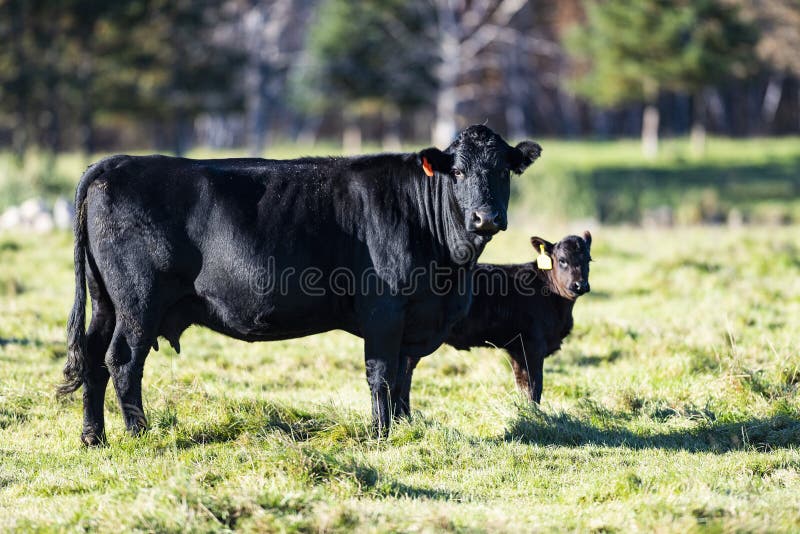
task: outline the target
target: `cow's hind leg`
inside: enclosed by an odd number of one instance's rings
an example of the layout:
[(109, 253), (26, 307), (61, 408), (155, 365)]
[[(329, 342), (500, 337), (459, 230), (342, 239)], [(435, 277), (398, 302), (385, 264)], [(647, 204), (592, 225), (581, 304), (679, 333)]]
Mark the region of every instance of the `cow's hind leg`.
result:
[(140, 329), (121, 324), (118, 319), (106, 358), (106, 363), (113, 382), (127, 431), (134, 436), (138, 435), (146, 429), (147, 423), (144, 413), (142, 399), (142, 379), (145, 360), (153, 343), (154, 335), (145, 335)]
[(109, 378), (109, 373), (104, 361), (104, 357), (109, 347), (115, 324), (115, 315), (113, 305), (103, 287), (93, 273), (94, 265), (90, 260), (90, 269), (87, 273), (87, 280), (92, 302), (92, 317), (87, 332), (87, 343), (86, 366), (84, 371), (83, 392), (83, 413), (84, 419), (81, 440), (86, 446), (97, 446), (105, 443), (104, 422), (104, 406), (105, 394)]
[(104, 361), (104, 356), (109, 346), (114, 326), (113, 309), (110, 315), (103, 311), (96, 313), (94, 308), (91, 322), (87, 332), (87, 366), (85, 370), (83, 386), (83, 428), (80, 440), (87, 446), (95, 446), (105, 444), (104, 423), (104, 407), (105, 393), (109, 378), (109, 372)]

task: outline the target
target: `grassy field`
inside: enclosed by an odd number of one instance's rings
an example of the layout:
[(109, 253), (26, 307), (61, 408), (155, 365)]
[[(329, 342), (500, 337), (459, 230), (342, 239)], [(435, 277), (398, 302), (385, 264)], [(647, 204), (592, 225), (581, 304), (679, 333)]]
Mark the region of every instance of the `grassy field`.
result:
[[(527, 219), (536, 218), (540, 221), (560, 221), (591, 218), (606, 223), (637, 223), (647, 218), (649, 211), (666, 208), (678, 224), (725, 221), (734, 209), (736, 217), (758, 223), (800, 223), (800, 137), (742, 139), (709, 138), (705, 155), (701, 157), (692, 156), (687, 138), (663, 140), (659, 157), (651, 161), (643, 158), (638, 141), (571, 141), (540, 139), (545, 153), (522, 178), (514, 180), (514, 203)], [(89, 163), (101, 156), (88, 157), (75, 153), (52, 156), (33, 152), (20, 164), (10, 153), (0, 153), (0, 210), (36, 195), (51, 199), (59, 195), (72, 197), (75, 182)], [(309, 155), (336, 154), (341, 148), (332, 144), (321, 144), (311, 148), (279, 143), (264, 155), (271, 158), (287, 158)], [(191, 158), (241, 156), (241, 152), (198, 149), (188, 154)], [(381, 151), (378, 146), (364, 146), (364, 153)], [(406, 150), (420, 150), (424, 145), (408, 145)]]
[[(395, 426), (387, 441), (370, 438), (368, 398), (359, 339), (337, 332), (297, 340), (248, 345), (194, 327), (184, 336), (181, 356), (165, 346), (151, 355), (145, 370), (145, 405), (152, 429), (140, 439), (127, 438), (110, 388), (107, 399), (108, 448), (90, 450), (80, 447), (80, 399), (57, 402), (53, 394), (64, 359), (64, 325), (73, 294), (71, 237), (66, 234), (39, 236), (0, 235), (0, 530), (219, 531), (230, 529), (258, 531), (636, 531), (800, 531), (800, 357), (797, 348), (800, 314), (800, 227), (654, 229), (594, 229), (592, 292), (577, 303), (575, 332), (561, 352), (547, 360), (542, 408), (527, 406), (515, 390), (509, 363), (500, 351), (485, 349), (463, 354), (444, 347), (420, 364), (412, 394), (414, 420)], [(518, 225), (491, 242), (483, 260), (527, 261), (533, 257), (526, 238), (533, 233), (556, 239), (565, 233), (564, 227)]]

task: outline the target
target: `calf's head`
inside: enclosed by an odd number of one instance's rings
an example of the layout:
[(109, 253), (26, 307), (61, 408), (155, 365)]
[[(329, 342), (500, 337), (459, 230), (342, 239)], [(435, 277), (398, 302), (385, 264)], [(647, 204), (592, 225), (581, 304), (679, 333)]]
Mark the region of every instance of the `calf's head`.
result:
[(474, 125), (462, 131), (451, 145), (444, 151), (434, 148), (425, 149), (418, 154), (419, 163), (432, 179), (451, 179), (454, 195), (459, 208), (463, 214), (465, 230), (484, 236), (490, 236), (507, 227), (507, 213), (510, 191), (510, 173), (520, 174), (541, 155), (541, 148), (536, 142), (524, 141), (511, 148), (502, 138), (486, 126)]
[(539, 237), (531, 237), (531, 243), (537, 253), (541, 253), (542, 248), (552, 261), (552, 269), (550, 277), (552, 287), (560, 296), (572, 300), (590, 291), (589, 278), (589, 264), (591, 260), (590, 252), (592, 240), (590, 232), (585, 230), (582, 237), (574, 235), (568, 236), (554, 244)]

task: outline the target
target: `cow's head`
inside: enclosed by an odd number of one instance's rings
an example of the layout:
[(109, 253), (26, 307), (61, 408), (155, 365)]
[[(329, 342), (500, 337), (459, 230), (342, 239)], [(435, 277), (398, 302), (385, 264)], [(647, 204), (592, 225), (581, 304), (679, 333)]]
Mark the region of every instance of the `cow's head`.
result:
[(463, 213), (466, 230), (484, 236), (490, 236), (507, 227), (507, 210), (510, 192), (510, 173), (520, 174), (541, 155), (541, 148), (536, 142), (524, 141), (512, 148), (501, 137), (487, 127), (480, 125), (473, 125), (461, 132), (453, 143), (444, 151), (434, 148), (425, 149), (418, 154), (419, 163), (432, 180), (450, 177), (459, 207)]
[(531, 243), (537, 253), (541, 253), (542, 248), (552, 261), (552, 272), (550, 276), (552, 283), (552, 288), (561, 296), (572, 300), (590, 291), (589, 278), (589, 264), (591, 260), (591, 248), (592, 238), (589, 231), (585, 231), (582, 236), (571, 235), (554, 244), (539, 237), (531, 237)]

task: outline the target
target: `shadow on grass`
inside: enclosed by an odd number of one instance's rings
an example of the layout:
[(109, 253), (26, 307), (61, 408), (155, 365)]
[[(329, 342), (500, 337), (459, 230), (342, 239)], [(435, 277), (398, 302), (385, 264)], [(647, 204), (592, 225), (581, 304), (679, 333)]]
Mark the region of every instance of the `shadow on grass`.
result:
[(594, 354), (586, 355), (582, 355), (575, 358), (575, 364), (579, 366), (598, 366), (607, 363), (611, 364), (623, 356), (623, 351), (615, 348), (606, 355), (598, 355)]
[(325, 438), (332, 442), (350, 440), (362, 441), (372, 439), (369, 429), (350, 418), (342, 418), (326, 411), (313, 413), (267, 401), (256, 401), (246, 400), (227, 405), (223, 415), (215, 421), (211, 421), (197, 429), (189, 429), (177, 437), (176, 444), (179, 448), (187, 448), (204, 444), (229, 442), (235, 440), (244, 433), (262, 435), (275, 431), (281, 432), (296, 442), (308, 441), (314, 438)]
[(5, 429), (13, 425), (25, 423), (29, 419), (28, 412), (29, 407), (24, 407), (4, 406), (0, 408), (0, 429)]
[(0, 348), (4, 347), (8, 345), (16, 345), (28, 347), (40, 347), (44, 346), (43, 342), (37, 340), (33, 340), (25, 338), (4, 338), (0, 337)]
[[(667, 167), (643, 167), (639, 168), (607, 167), (576, 173), (576, 178), (582, 187), (594, 192), (595, 212), (601, 221), (609, 223), (639, 221), (646, 207), (654, 207), (653, 202), (674, 207), (694, 202), (701, 208), (703, 219), (717, 223), (725, 218), (725, 209), (749, 206), (756, 202), (785, 202), (800, 195), (800, 157), (777, 162), (749, 165), (723, 165), (686, 163)], [(710, 197), (708, 191), (714, 191)]]
[(656, 431), (650, 434), (638, 433), (623, 427), (612, 420), (604, 419), (601, 424), (595, 424), (585, 419), (562, 413), (550, 415), (540, 411), (526, 409), (511, 424), (503, 437), (504, 440), (540, 445), (625, 447), (635, 449), (658, 449), (721, 453), (736, 450), (759, 450), (764, 451), (795, 446), (800, 443), (800, 419), (786, 415), (779, 415), (767, 418), (757, 418), (735, 423), (701, 422), (697, 427), (689, 429), (672, 429), (662, 432)]
[[(341, 442), (348, 440), (374, 440), (368, 428), (363, 428), (351, 418), (346, 417), (335, 423), (335, 414), (323, 410), (313, 414), (265, 401), (246, 401), (228, 405), (224, 419), (197, 430), (178, 434), (175, 444), (180, 448), (194, 447), (202, 444), (223, 443), (234, 441), (245, 432), (258, 436), (277, 430), (290, 438), (291, 443), (285, 443), (274, 456), (274, 462), (292, 478), (313, 485), (344, 484), (356, 489), (357, 493), (380, 497), (443, 500), (461, 499), (460, 493), (422, 486), (409, 485), (385, 476), (381, 471), (353, 454), (353, 447), (348, 445), (342, 446)], [(390, 437), (386, 446), (392, 446)]]
[(389, 483), (389, 491), (384, 490), (384, 494), (395, 498), (404, 497), (414, 499), (423, 499), (447, 501), (460, 499), (461, 495), (457, 492), (448, 491), (429, 488), (411, 486), (396, 482)]
[[(16, 346), (28, 349), (42, 349), (49, 350), (50, 356), (53, 360), (63, 360), (66, 356), (66, 347), (64, 342), (44, 341), (38, 339), (20, 338), (4, 338), (0, 337), (0, 349), (7, 347), (12, 347)], [(19, 358), (13, 357), (9, 357), (5, 355), (0, 355), (0, 361), (17, 362)]]

